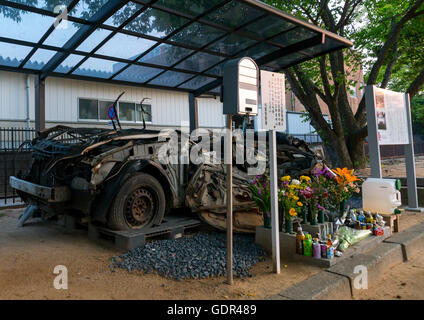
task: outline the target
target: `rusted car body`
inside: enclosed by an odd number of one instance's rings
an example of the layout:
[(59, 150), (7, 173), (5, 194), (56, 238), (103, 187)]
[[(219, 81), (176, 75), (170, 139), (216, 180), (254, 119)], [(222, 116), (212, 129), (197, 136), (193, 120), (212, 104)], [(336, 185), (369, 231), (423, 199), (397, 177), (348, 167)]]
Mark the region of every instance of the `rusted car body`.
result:
[[(160, 224), (166, 214), (174, 209), (185, 208), (198, 215), (205, 221), (215, 227), (225, 230), (226, 218), (225, 210), (226, 195), (225, 164), (164, 164), (159, 161), (159, 149), (168, 142), (168, 132), (140, 129), (115, 130), (88, 128), (73, 128), (58, 126), (42, 132), (30, 144), (33, 160), (31, 168), (15, 177), (11, 177), (11, 184), (26, 203), (36, 209), (34, 213), (45, 218), (49, 218), (65, 214), (71, 215), (118, 230), (132, 230)], [(247, 166), (235, 164), (233, 197), (234, 203), (234, 231), (245, 232), (252, 232), (256, 226), (263, 223), (262, 215), (249, 197), (248, 185), (255, 177), (247, 175)], [(317, 158), (304, 142), (289, 136), (278, 134), (278, 166), (280, 175), (285, 174), (298, 175), (309, 172), (317, 162)], [(196, 142), (189, 140), (189, 148), (196, 146)], [(184, 133), (177, 131), (179, 141)]]

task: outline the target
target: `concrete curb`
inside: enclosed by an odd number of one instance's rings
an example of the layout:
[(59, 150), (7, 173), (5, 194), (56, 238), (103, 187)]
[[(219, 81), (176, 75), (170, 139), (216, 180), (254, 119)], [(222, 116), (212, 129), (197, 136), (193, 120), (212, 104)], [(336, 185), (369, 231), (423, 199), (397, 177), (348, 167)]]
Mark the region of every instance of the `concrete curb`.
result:
[(349, 281), (346, 277), (328, 272), (324, 271), (317, 274), (283, 291), (277, 295), (273, 296), (273, 300), (277, 300), (277, 296), (281, 300), (322, 300), (326, 299), (330, 300), (335, 299), (350, 299), (351, 295), (351, 291)]
[(420, 223), (410, 228), (403, 232), (398, 233), (389, 238), (384, 241), (387, 243), (395, 243), (401, 245), (403, 253), (404, 261), (408, 261), (412, 257), (419, 251), (422, 250), (424, 241), (424, 223)]
[(386, 270), (409, 259), (423, 248), (422, 244), (424, 240), (424, 222), (394, 235), (365, 253), (356, 254), (349, 258), (279, 293), (268, 298), (271, 300), (317, 300), (350, 299), (361, 292), (361, 289), (357, 290), (354, 285), (355, 279), (360, 273), (354, 267), (361, 266), (365, 266), (368, 274), (368, 286), (375, 284)]

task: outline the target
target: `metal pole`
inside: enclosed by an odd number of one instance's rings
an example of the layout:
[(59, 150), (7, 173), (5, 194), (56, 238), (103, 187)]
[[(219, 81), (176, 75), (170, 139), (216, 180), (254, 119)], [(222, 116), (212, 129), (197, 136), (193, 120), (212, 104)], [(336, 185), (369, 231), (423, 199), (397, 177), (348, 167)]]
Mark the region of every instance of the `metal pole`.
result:
[(31, 75), (27, 74), (26, 81), (26, 119), (27, 127), (26, 136), (26, 140), (30, 140), (30, 131), (29, 133), (30, 125), (30, 76)]
[(278, 201), (277, 184), (278, 179), (277, 170), (277, 160), (276, 154), (277, 150), (276, 137), (276, 130), (270, 130), (269, 135), (269, 139), (270, 148), (269, 152), (270, 156), (270, 181), (271, 203), (271, 215), (272, 237), (272, 249), (273, 271), (278, 274), (280, 273), (280, 256), (279, 233)]
[(227, 171), (227, 221), (227, 262), (227, 283), (232, 286), (233, 283), (233, 260), (232, 262), (233, 254), (233, 212), (232, 177), (232, 120), (232, 116), (230, 113), (227, 117), (227, 142), (226, 146), (225, 155)]
[(368, 134), (369, 150), (371, 170), (371, 177), (382, 179), (382, 173), (380, 155), (380, 147), (378, 137), (378, 131), (376, 115), (375, 104), (374, 86), (370, 85), (365, 88), (366, 107), (367, 115)]
[(405, 209), (409, 211), (423, 212), (424, 208), (419, 208), (418, 200), (417, 187), (415, 164), (414, 143), (412, 126), (412, 122), (410, 104), (410, 98), (409, 94), (405, 94), (405, 103), (407, 119), (408, 132), (409, 140), (409, 144), (405, 145), (405, 159), (407, 178), (408, 200), (408, 208)]

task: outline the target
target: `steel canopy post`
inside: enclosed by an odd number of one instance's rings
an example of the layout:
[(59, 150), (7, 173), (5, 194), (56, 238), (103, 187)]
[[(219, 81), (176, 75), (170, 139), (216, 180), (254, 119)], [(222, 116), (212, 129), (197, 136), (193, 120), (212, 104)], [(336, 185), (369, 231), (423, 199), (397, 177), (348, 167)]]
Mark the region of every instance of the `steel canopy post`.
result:
[(370, 85), (365, 88), (366, 107), (367, 113), (368, 136), (369, 148), (371, 171), (371, 177), (382, 179), (382, 173), (380, 155), (380, 147), (378, 137), (377, 119), (376, 116), (375, 101), (374, 86)]
[(226, 221), (227, 231), (227, 283), (232, 286), (233, 283), (233, 198), (232, 191), (233, 187), (232, 174), (232, 160), (233, 156), (232, 151), (232, 115), (228, 113), (227, 118), (227, 141), (226, 145), (225, 156), (227, 172), (227, 217)]
[(411, 115), (410, 98), (409, 94), (405, 94), (405, 103), (407, 119), (409, 142), (405, 147), (405, 159), (407, 178), (408, 200), (408, 208), (405, 210), (419, 212), (424, 212), (424, 208), (419, 208), (417, 189), (416, 173), (415, 166), (414, 141), (413, 136)]
[(35, 78), (35, 128), (37, 132), (38, 132), (45, 129), (45, 80), (41, 78), (38, 74)]

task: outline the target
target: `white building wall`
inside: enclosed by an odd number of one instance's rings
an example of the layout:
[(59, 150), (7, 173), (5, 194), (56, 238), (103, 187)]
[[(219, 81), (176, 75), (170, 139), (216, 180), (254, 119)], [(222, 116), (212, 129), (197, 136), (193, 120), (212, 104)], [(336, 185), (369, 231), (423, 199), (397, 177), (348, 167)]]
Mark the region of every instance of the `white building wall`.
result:
[[(152, 106), (152, 126), (166, 126), (179, 127), (182, 122), (189, 123), (189, 113), (188, 94), (183, 92), (177, 92), (145, 88), (107, 84), (103, 83), (50, 77), (46, 81), (46, 126), (50, 127), (60, 123), (77, 126), (106, 125), (102, 122), (82, 121), (78, 119), (78, 98), (102, 99), (114, 101), (121, 92), (126, 91), (120, 101), (139, 102), (144, 98), (148, 97)], [(23, 126), (26, 119), (26, 74), (0, 71), (0, 126)], [(199, 99), (200, 111), (199, 120), (202, 126), (221, 126), (222, 114), (222, 105), (218, 99)], [(30, 118), (34, 123), (34, 76), (30, 75)], [(129, 124), (124, 125), (140, 127), (140, 124)], [(218, 114), (218, 120), (210, 119)]]
[(217, 99), (211, 98), (197, 98), (198, 104), (198, 113), (199, 127), (215, 128), (221, 128), (225, 126), (225, 117), (223, 114), (223, 105), (220, 101), (219, 97), (215, 98)]
[[(27, 111), (26, 92), (27, 82), (25, 74), (10, 72), (6, 72), (0, 71), (0, 120), (9, 120), (14, 121), (16, 120), (25, 121), (27, 117)], [(30, 75), (30, 118), (34, 119), (34, 77)]]
[(95, 82), (57, 78), (47, 78), (46, 83), (46, 121), (55, 122), (85, 122), (78, 119), (78, 98), (88, 98), (114, 101), (118, 97), (121, 92), (126, 91), (120, 101), (134, 102), (139, 103), (146, 97), (151, 98), (150, 102), (152, 106), (152, 124), (163, 126), (179, 126), (182, 121), (189, 121), (188, 95), (184, 93), (152, 89), (126, 86), (114, 85)]

